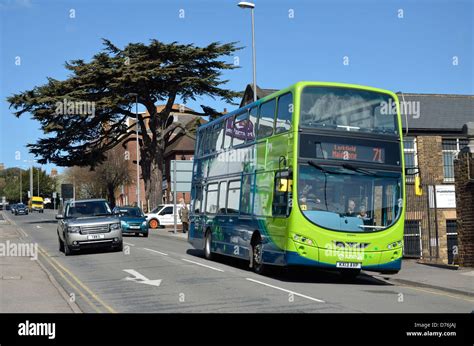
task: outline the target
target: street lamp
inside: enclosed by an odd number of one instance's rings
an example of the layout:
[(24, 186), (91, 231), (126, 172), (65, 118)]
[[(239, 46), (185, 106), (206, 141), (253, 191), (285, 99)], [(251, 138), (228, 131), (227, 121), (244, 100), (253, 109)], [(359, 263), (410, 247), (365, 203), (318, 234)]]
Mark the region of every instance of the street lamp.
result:
[(255, 41), (255, 31), (254, 12), (255, 4), (250, 2), (243, 1), (238, 3), (238, 6), (243, 9), (250, 9), (251, 11), (251, 15), (252, 37), (252, 47), (253, 69), (253, 91), (254, 89), (253, 96), (254, 102), (257, 101), (257, 95), (256, 74), (256, 62)]
[(33, 163), (37, 162), (37, 160), (23, 160), (23, 162), (30, 163), (31, 163), (30, 170), (30, 194), (29, 198), (32, 198), (34, 193), (33, 190)]
[(136, 145), (137, 169), (136, 187), (137, 193), (136, 191), (137, 197), (137, 206), (141, 208), (140, 201), (140, 164), (139, 143), (139, 135), (138, 108), (138, 94), (136, 93), (129, 93), (128, 96), (131, 97), (135, 97), (136, 109), (135, 111), (136, 115)]

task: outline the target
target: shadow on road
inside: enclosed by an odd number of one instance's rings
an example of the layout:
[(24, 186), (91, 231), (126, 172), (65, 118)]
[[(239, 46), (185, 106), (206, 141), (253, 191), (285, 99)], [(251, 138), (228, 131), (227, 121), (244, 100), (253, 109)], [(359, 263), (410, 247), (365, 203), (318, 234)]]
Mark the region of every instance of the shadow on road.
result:
[[(359, 285), (382, 286), (393, 286), (392, 284), (378, 279), (363, 271), (357, 278), (351, 280), (343, 279), (337, 271), (325, 270), (317, 268), (292, 266), (287, 268), (285, 268), (274, 266), (270, 266), (267, 271), (262, 277), (266, 277), (285, 282), (306, 283), (329, 284), (342, 284)], [(250, 270), (248, 261), (243, 260), (231, 257), (214, 254), (213, 253), (215, 262), (219, 263), (243, 270)], [(186, 253), (189, 255), (197, 257), (204, 258), (203, 251), (195, 249), (188, 249)]]
[(57, 224), (58, 221), (54, 219), (50, 220), (40, 220), (24, 222), (26, 224)]

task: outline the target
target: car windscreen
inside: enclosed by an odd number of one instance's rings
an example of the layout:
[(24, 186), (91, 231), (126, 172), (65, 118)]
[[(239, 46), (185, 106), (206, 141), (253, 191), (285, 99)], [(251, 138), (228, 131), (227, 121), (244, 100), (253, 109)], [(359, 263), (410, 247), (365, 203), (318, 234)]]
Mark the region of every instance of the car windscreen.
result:
[(84, 202), (72, 202), (67, 206), (66, 213), (66, 217), (80, 217), (101, 216), (105, 216), (112, 215), (111, 210), (107, 202), (103, 201), (88, 201)]
[(137, 217), (142, 217), (143, 215), (141, 209), (137, 208), (122, 208), (124, 209), (119, 209), (120, 213), (124, 216)]

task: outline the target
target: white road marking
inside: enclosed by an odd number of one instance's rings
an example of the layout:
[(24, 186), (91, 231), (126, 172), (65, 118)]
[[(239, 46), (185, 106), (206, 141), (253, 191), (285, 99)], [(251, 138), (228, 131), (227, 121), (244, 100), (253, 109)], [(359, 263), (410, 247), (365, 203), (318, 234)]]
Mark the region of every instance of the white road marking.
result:
[(124, 278), (124, 280), (131, 281), (144, 284), (155, 286), (160, 286), (162, 280), (160, 279), (155, 280), (151, 280), (147, 278), (143, 275), (136, 271), (132, 269), (124, 269), (123, 271), (127, 272), (129, 274), (133, 275), (133, 277), (128, 277)]
[(36, 227), (37, 229), (41, 229), (42, 227), (38, 225)]
[(134, 246), (136, 245), (130, 243), (124, 242), (123, 243), (125, 244), (133, 247)]
[(308, 296), (292, 291), (282, 288), (272, 285), (256, 280), (250, 278), (246, 278), (246, 280), (250, 281), (269, 287), (279, 290), (289, 293), (293, 294), (293, 295), (308, 299), (314, 301), (322, 303), (325, 303), (325, 301)]
[(182, 260), (187, 262), (191, 263), (204, 267), (221, 272), (224, 272), (224, 270), (207, 265), (197, 262), (189, 260), (182, 258)]
[(168, 256), (168, 254), (155, 250), (146, 248), (142, 248), (145, 250), (156, 253), (166, 256)]

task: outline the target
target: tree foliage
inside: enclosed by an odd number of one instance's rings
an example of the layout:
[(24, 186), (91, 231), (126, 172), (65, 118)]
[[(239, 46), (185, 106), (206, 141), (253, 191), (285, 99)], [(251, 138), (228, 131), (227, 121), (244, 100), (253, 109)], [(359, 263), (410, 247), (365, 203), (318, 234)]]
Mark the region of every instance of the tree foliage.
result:
[[(228, 81), (222, 79), (223, 71), (237, 68), (233, 64), (225, 62), (223, 58), (230, 56), (239, 49), (234, 42), (222, 44), (214, 42), (204, 47), (199, 47), (192, 44), (165, 43), (152, 39), (148, 45), (141, 43), (130, 43), (121, 49), (108, 40), (103, 39), (104, 49), (87, 62), (81, 59), (66, 62), (65, 67), (71, 74), (64, 80), (49, 78), (47, 83), (8, 97), (8, 101), (17, 118), (29, 112), (40, 124), (45, 136), (29, 144), (30, 152), (39, 157), (39, 163), (53, 163), (60, 166), (97, 166), (106, 159), (106, 152), (135, 134), (134, 124), (127, 125), (127, 118), (136, 118), (132, 110), (136, 100), (146, 108), (148, 115), (140, 114), (138, 120), (140, 127), (148, 130), (141, 133), (141, 167), (147, 195), (152, 207), (161, 201), (162, 156), (168, 141), (171, 137), (167, 120), (177, 99), (185, 102), (203, 96), (220, 99), (230, 103), (241, 94), (223, 87)], [(159, 113), (156, 108), (157, 104), (165, 105)]]

